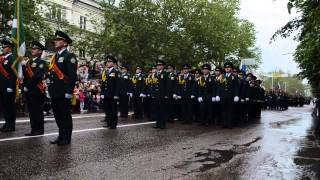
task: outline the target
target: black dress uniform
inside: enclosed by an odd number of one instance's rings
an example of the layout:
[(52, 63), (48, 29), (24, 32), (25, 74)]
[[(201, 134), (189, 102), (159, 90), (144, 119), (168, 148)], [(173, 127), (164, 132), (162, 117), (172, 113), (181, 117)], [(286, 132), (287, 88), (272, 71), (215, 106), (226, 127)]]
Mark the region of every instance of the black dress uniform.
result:
[[(223, 107), (222, 115), (223, 125), (224, 128), (232, 128), (234, 124), (233, 119), (235, 104), (235, 103), (239, 101), (239, 86), (235, 76), (234, 76), (231, 71), (230, 73), (224, 73), (220, 82), (221, 89), (220, 87), (218, 94), (218, 95), (221, 99), (221, 107)], [(232, 68), (233, 67), (232, 63), (226, 63), (224, 68), (228, 67)]]
[[(194, 98), (195, 98), (195, 80), (194, 76), (189, 73), (185, 74), (183, 74), (178, 77), (179, 86), (178, 89), (179, 97), (181, 97), (180, 105), (181, 109), (181, 120), (185, 123), (189, 124), (192, 123), (193, 111), (192, 103)], [(187, 65), (187, 64), (182, 67), (185, 69), (190, 69), (190, 65)]]
[[(154, 103), (153, 103), (155, 110), (155, 116), (156, 124), (155, 128), (159, 128), (163, 129), (166, 128), (167, 114), (166, 108), (167, 106), (167, 102), (169, 98), (168, 95), (168, 87), (167, 89), (169, 79), (168, 77), (168, 73), (163, 70), (155, 72), (155, 79), (153, 96)], [(158, 61), (156, 66), (163, 66), (166, 64), (162, 61)]]
[[(173, 72), (168, 73), (168, 75), (169, 80), (167, 86), (168, 92), (168, 97), (169, 97), (167, 106), (168, 118), (168, 122), (173, 122), (173, 119), (178, 118), (177, 105), (177, 94), (178, 84), (177, 75)], [(174, 66), (173, 65), (169, 65), (166, 67), (172, 67), (174, 70)]]
[[(112, 68), (104, 70), (102, 74), (102, 78), (101, 93), (104, 97), (104, 105), (106, 116), (106, 120), (107, 124), (103, 127), (109, 127), (110, 129), (114, 129), (117, 127), (118, 119), (117, 100), (119, 97), (119, 83), (120, 79), (119, 77), (119, 73), (113, 66)], [(111, 56), (107, 56), (106, 59), (109, 60), (113, 61), (114, 63), (118, 63), (117, 62), (115, 58)]]
[(247, 122), (248, 120), (248, 104), (250, 99), (249, 96), (249, 83), (244, 78), (245, 72), (241, 71), (239, 73), (239, 79), (238, 77), (239, 85), (239, 91), (240, 103), (239, 110), (240, 116), (239, 120), (240, 120), (239, 124), (243, 124)]
[[(16, 114), (15, 98), (16, 96), (16, 84), (17, 78), (11, 67), (14, 61), (12, 53), (8, 53), (1, 56), (0, 57), (0, 100), (1, 106), (3, 109), (3, 111), (5, 122), (1, 130), (3, 132), (8, 132), (13, 131), (15, 130)], [(3, 46), (5, 46), (9, 48), (13, 48), (13, 43), (9, 40), (3, 40), (2, 42)]]
[[(44, 119), (43, 108), (45, 100), (45, 87), (43, 81), (48, 68), (46, 63), (40, 56), (28, 61), (27, 63), (23, 68), (23, 75), (24, 77), (22, 85), (24, 94), (26, 98), (27, 108), (28, 106), (31, 128), (31, 132), (25, 135), (28, 135), (26, 136), (40, 135), (44, 133)], [(36, 41), (32, 42), (33, 46), (32, 48), (36, 48), (38, 49), (45, 50), (45, 47), (40, 43)]]
[[(133, 99), (134, 117), (136, 119), (141, 119), (143, 116), (143, 98), (145, 98), (146, 97), (145, 92), (145, 79), (143, 74), (140, 73), (138, 74), (133, 75), (131, 79), (132, 83), (131, 93), (133, 94)], [(136, 67), (141, 69), (143, 69), (140, 67)]]
[[(214, 82), (214, 78), (209, 74), (205, 75), (203, 75), (199, 78), (198, 85), (198, 101), (200, 105), (200, 121), (202, 125), (207, 125), (212, 124), (214, 123), (212, 117), (212, 97), (215, 97), (215, 93), (214, 89), (215, 87)], [(204, 64), (202, 67), (202, 69), (207, 69), (211, 72), (211, 68), (209, 64)]]
[[(123, 73), (120, 75), (119, 88), (119, 101), (120, 113), (120, 117), (126, 118), (128, 117), (129, 99), (130, 92), (131, 86), (131, 82), (130, 77), (131, 77), (129, 73)], [(129, 69), (126, 67), (121, 67), (124, 68)]]
[[(51, 144), (55, 144), (62, 145), (70, 144), (71, 140), (73, 126), (71, 112), (71, 96), (73, 93), (77, 76), (77, 60), (74, 54), (69, 52), (67, 49), (63, 49), (56, 53), (53, 57), (50, 64), (49, 69), (49, 75), (50, 83), (48, 88), (51, 99), (53, 112), (55, 119), (59, 129), (59, 135), (56, 140), (51, 142)], [(73, 43), (72, 42), (68, 35), (58, 30), (55, 35), (57, 39), (63, 39), (69, 44)]]

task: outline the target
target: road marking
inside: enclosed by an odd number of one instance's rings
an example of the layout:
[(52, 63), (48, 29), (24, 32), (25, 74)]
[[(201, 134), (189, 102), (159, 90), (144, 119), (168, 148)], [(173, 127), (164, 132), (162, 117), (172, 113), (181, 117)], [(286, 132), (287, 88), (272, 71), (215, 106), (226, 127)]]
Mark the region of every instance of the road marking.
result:
[[(94, 115), (90, 115), (74, 116), (71, 118), (75, 119), (91, 118), (96, 117), (105, 117), (105, 114), (95, 114)], [(21, 120), (16, 120), (16, 123), (27, 123), (31, 121), (28, 119), (19, 119)], [(44, 121), (47, 122), (51, 121), (55, 121), (55, 118), (53, 117), (49, 117), (51, 118), (45, 118)], [(4, 121), (0, 121), (0, 124), (4, 124), (6, 122)], [(133, 115), (133, 113), (129, 113), (129, 117), (131, 115)]]
[[(41, 137), (45, 137), (57, 135), (59, 134), (56, 132), (54, 133), (50, 133), (42, 135), (36, 136), (31, 136), (15, 137), (10, 138), (0, 139), (0, 142), (12, 141), (17, 140), (25, 139), (29, 139)], [(137, 126), (147, 125), (151, 124), (155, 124), (155, 121), (151, 122), (139, 123), (131, 124), (121, 125), (117, 126), (117, 128), (121, 128)], [(79, 130), (75, 130), (74, 129), (73, 134), (76, 134), (84, 132), (89, 132), (94, 131), (105, 130), (109, 128), (100, 127), (100, 128), (85, 129)]]

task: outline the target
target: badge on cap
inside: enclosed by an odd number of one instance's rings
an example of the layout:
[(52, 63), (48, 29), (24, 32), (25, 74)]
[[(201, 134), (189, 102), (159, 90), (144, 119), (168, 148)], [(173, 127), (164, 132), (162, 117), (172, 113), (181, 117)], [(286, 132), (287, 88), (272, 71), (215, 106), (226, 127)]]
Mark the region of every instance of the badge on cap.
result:
[(64, 61), (64, 57), (60, 57), (58, 60), (58, 63), (63, 63)]
[(72, 62), (70, 63), (75, 63), (76, 61), (76, 60), (73, 56), (70, 61)]

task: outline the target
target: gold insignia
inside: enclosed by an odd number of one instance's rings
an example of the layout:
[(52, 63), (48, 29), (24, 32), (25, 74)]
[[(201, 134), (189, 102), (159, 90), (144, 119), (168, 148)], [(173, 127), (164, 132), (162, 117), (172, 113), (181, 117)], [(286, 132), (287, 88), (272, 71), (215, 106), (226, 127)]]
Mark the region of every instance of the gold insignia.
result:
[(44, 66), (44, 64), (40, 64), (39, 67), (39, 68), (43, 68)]
[(190, 82), (192, 79), (190, 75), (189, 80)]
[(63, 63), (64, 61), (64, 57), (60, 57), (58, 60), (58, 63)]
[(35, 68), (37, 64), (36, 63), (32, 63), (32, 67)]
[(73, 56), (70, 61), (72, 62), (70, 63), (75, 63), (76, 61), (76, 60)]

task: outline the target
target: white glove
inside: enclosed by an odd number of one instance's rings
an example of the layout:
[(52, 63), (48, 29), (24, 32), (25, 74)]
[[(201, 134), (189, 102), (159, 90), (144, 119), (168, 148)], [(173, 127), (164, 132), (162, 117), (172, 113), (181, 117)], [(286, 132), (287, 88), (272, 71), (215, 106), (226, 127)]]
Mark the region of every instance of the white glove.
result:
[(7, 88), (7, 92), (10, 93), (14, 92), (13, 91), (11, 88)]
[(234, 97), (234, 102), (239, 102), (239, 97), (237, 96)]
[(191, 95), (191, 99), (195, 98), (195, 96), (193, 95)]
[(120, 98), (118, 96), (114, 96), (115, 101), (116, 100)]
[(130, 98), (134, 97), (133, 96), (133, 94), (131, 93), (129, 93)]
[(243, 99), (241, 99), (242, 104), (244, 102), (246, 101)]
[(71, 99), (72, 95), (67, 93), (65, 95), (66, 100), (67, 99)]
[(202, 97), (198, 97), (198, 101), (199, 103), (203, 102), (203, 98)]
[(182, 97), (181, 96), (177, 96), (177, 99), (181, 99)]
[(175, 94), (173, 94), (173, 99), (177, 99), (177, 95)]
[(221, 100), (219, 96), (216, 96), (216, 101), (219, 102), (221, 101), (219, 100)]
[(167, 99), (170, 97), (166, 96), (163, 98)]
[(146, 97), (146, 94), (145, 96), (142, 92), (139, 97), (143, 97), (142, 98)]
[(249, 101), (250, 99), (249, 98), (245, 98), (245, 101)]
[(212, 102), (216, 102), (216, 97), (212, 97)]
[(149, 97), (152, 95), (148, 94), (145, 96)]
[(104, 95), (100, 95), (101, 99), (104, 99)]
[(28, 92), (28, 88), (26, 87), (24, 87), (24, 92)]

